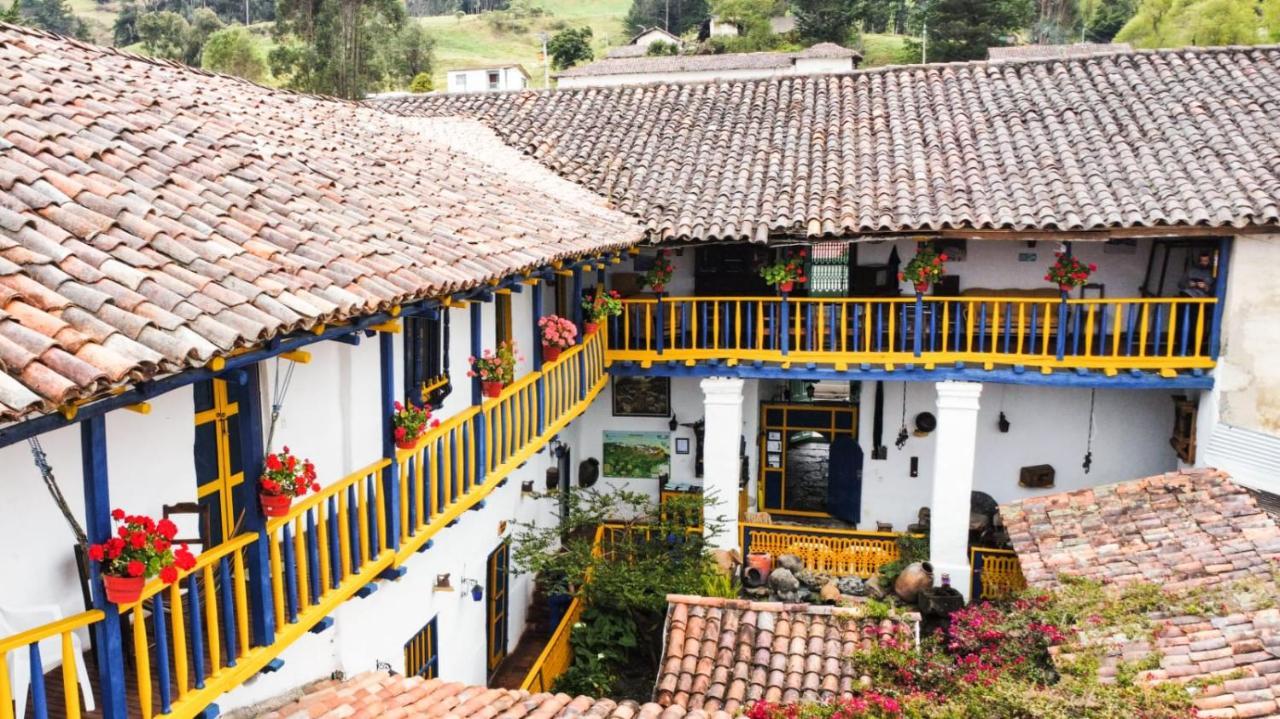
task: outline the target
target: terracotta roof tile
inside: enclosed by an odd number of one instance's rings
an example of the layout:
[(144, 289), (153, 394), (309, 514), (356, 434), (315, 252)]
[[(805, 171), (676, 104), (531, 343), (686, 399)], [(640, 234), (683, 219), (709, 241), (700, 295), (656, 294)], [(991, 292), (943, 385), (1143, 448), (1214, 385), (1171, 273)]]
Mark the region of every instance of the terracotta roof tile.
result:
[(854, 686), (869, 680), (855, 675), (847, 659), (855, 650), (874, 647), (881, 636), (892, 635), (900, 640), (915, 641), (918, 616), (880, 620), (866, 619), (860, 609), (675, 595), (668, 598), (667, 634), (664, 655), (653, 699), (663, 706), (682, 706), (694, 710), (738, 712), (757, 699), (786, 702), (823, 701), (852, 694)]
[[(821, 236), (953, 229), (1055, 231), (1194, 225), (1218, 227), (1273, 226), (1280, 222), (1280, 121), (1271, 106), (1280, 67), (1280, 47), (1238, 47), (1116, 53), (1085, 58), (923, 65), (874, 69), (839, 75), (680, 84), (668, 83), (546, 91), (405, 96), (374, 101), (386, 111), (411, 116), (466, 116), (483, 120), (512, 147), (531, 155), (556, 172), (613, 199), (661, 238), (765, 240), (770, 234)], [(608, 63), (650, 62), (648, 58), (604, 60)]]
[(89, 399), (115, 384), (184, 369), (278, 333), (368, 315), (398, 304), (453, 292), (559, 259), (621, 248), (641, 240), (642, 230), (633, 220), (607, 207), (605, 201), (522, 157), (476, 123), (399, 118), (353, 103), (292, 94), (13, 26), (0, 26), (0, 237), (0, 423), (51, 409), (60, 403)]

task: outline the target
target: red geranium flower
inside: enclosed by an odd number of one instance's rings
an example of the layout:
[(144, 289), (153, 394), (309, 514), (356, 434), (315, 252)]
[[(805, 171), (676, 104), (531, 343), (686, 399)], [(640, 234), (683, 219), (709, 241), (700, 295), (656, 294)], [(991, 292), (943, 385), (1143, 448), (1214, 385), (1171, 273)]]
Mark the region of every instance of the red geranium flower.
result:
[(142, 576), (146, 566), (140, 561), (136, 560), (132, 560), (126, 565), (126, 570), (129, 576), (134, 577)]
[(178, 570), (172, 565), (165, 567), (161, 570), (159, 575), (162, 581), (169, 584), (174, 583), (178, 578)]

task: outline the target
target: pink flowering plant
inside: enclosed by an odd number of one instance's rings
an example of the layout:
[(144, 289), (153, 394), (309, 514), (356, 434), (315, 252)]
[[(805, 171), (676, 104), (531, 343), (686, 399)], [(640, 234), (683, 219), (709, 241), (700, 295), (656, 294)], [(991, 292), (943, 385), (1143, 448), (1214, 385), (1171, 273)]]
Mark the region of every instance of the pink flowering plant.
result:
[(576, 340), (578, 331), (573, 322), (566, 318), (555, 315), (549, 315), (538, 320), (543, 346), (563, 349), (573, 346)]
[(591, 297), (584, 300), (582, 305), (585, 312), (586, 322), (599, 323), (610, 317), (619, 316), (622, 312), (621, 296), (615, 289), (607, 292), (598, 291)]
[(514, 369), (516, 361), (523, 358), (518, 356), (515, 342), (510, 340), (499, 343), (496, 350), (485, 349), (480, 358), (470, 357), (471, 370), (466, 375), (472, 378), (478, 377), (482, 382), (495, 382), (509, 385), (514, 379)]

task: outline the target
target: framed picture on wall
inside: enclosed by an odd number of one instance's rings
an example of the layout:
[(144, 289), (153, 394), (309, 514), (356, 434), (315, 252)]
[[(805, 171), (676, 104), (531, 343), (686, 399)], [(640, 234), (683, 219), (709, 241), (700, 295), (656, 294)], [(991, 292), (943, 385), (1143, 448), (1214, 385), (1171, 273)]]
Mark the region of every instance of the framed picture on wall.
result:
[(614, 379), (612, 383), (612, 408), (614, 416), (625, 417), (671, 417), (670, 377), (632, 376), (622, 376)]
[(690, 439), (685, 437), (675, 438), (675, 453), (679, 455), (686, 455), (690, 453)]
[(622, 478), (642, 478), (657, 479), (670, 474), (670, 434), (665, 432), (621, 431), (604, 430), (603, 435), (602, 453), (603, 459), (602, 474), (607, 477)]
[(766, 451), (771, 452), (781, 452), (781, 441), (778, 439), (771, 439), (767, 441)]
[(781, 454), (768, 453), (767, 456), (767, 467), (773, 469), (781, 468)]

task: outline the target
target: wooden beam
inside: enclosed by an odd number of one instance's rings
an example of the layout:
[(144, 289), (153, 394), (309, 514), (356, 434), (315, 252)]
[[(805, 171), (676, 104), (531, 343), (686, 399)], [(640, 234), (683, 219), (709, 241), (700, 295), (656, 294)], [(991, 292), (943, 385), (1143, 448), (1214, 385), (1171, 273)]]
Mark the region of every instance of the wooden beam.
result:
[(312, 357), (310, 351), (298, 349), (282, 353), (279, 356), (283, 359), (300, 364), (309, 364)]
[(400, 332), (402, 325), (398, 320), (393, 320), (391, 321), (385, 322), (370, 326), (369, 329), (378, 332), (394, 334)]

